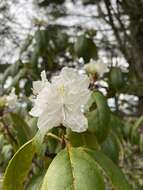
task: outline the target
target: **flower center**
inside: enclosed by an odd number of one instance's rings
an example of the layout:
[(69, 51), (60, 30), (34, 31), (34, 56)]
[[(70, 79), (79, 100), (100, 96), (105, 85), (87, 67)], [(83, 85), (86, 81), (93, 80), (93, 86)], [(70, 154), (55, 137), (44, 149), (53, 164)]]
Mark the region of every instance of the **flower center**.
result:
[(60, 85), (58, 88), (58, 91), (61, 96), (63, 96), (65, 92), (65, 90), (64, 85)]

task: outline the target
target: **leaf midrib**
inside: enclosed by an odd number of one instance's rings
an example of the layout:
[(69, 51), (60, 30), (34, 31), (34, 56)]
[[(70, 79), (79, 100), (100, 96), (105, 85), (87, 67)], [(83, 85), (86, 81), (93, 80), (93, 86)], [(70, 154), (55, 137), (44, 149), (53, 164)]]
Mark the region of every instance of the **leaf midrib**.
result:
[(71, 172), (72, 180), (72, 189), (75, 190), (76, 190), (75, 185), (75, 180), (74, 169), (71, 157), (71, 149), (70, 151), (71, 148), (69, 144), (67, 147), (67, 151), (69, 159)]

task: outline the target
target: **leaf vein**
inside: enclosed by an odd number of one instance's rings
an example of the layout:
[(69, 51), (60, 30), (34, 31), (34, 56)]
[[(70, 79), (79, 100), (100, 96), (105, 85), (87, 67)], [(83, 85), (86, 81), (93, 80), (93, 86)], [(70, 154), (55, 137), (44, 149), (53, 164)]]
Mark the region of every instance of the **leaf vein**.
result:
[(74, 169), (71, 157), (71, 150), (69, 149), (72, 149), (68, 146), (67, 145), (67, 150), (69, 158), (71, 171), (72, 178), (73, 180), (72, 185), (72, 189), (75, 190), (76, 190), (75, 185), (75, 181), (74, 170), (73, 172)]

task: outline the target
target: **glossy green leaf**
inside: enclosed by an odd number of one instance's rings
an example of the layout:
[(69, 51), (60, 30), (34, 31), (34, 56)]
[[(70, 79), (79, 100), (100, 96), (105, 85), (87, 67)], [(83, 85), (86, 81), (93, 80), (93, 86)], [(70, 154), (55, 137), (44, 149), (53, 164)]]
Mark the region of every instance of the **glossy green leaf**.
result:
[(12, 113), (11, 111), (10, 116), (12, 123), (13, 127), (15, 128), (17, 137), (20, 144), (21, 145), (25, 143), (32, 138), (32, 133), (30, 128), (26, 122), (25, 122), (21, 116), (15, 113)]
[(100, 151), (86, 149), (85, 151), (94, 159), (103, 170), (107, 176), (110, 180), (112, 185), (115, 190), (132, 190), (132, 189), (125, 177), (121, 170), (112, 162), (113, 161), (109, 159), (105, 154)]
[(76, 53), (78, 57), (83, 57), (86, 62), (88, 62), (91, 58), (95, 58), (96, 60), (97, 56), (97, 48), (95, 44), (91, 38), (88, 38), (84, 35), (82, 35), (78, 37), (76, 42), (74, 46), (75, 53)]
[(34, 71), (37, 71), (37, 67), (39, 55), (39, 48), (40, 47), (36, 46), (32, 53), (31, 59), (31, 63), (33, 67)]
[(104, 181), (103, 183), (103, 178), (95, 162), (83, 149), (77, 148), (72, 148), (70, 147), (60, 152), (55, 158), (52, 162), (48, 169), (43, 182), (41, 190), (93, 190), (105, 190)]
[(36, 150), (35, 145), (34, 139), (32, 139), (21, 147), (16, 153), (10, 161), (6, 169), (4, 177), (4, 181), (3, 186), (4, 190), (24, 190), (24, 187), (23, 182), (24, 182), (30, 168), (33, 157)]
[(118, 163), (119, 159), (120, 147), (118, 143), (119, 140), (118, 140), (116, 136), (111, 133), (110, 135), (109, 133), (109, 135), (103, 143), (102, 146), (101, 145), (103, 151), (113, 162)]
[(112, 128), (113, 132), (114, 132), (119, 136), (117, 137), (121, 140), (123, 136), (123, 132), (124, 134), (123, 130), (125, 129), (125, 123), (123, 119), (116, 115), (112, 113), (110, 115), (110, 127)]
[(116, 67), (113, 67), (110, 72), (109, 75), (109, 84), (111, 88), (112, 89), (116, 91), (119, 91), (122, 87), (123, 89), (124, 83), (124, 77), (122, 72), (120, 68)]
[(36, 152), (39, 154), (41, 154), (42, 149), (42, 145), (46, 132), (44, 131), (38, 130), (38, 131), (35, 136), (34, 139), (35, 144), (36, 148)]
[(35, 34), (35, 37), (37, 44), (40, 54), (43, 54), (45, 51), (49, 41), (48, 35), (48, 31), (46, 30), (37, 30)]
[(110, 111), (106, 101), (106, 98), (99, 92), (95, 92), (92, 94), (92, 98), (93, 102), (95, 102), (97, 107), (96, 110), (94, 110), (88, 113), (87, 118), (88, 116), (88, 121), (89, 131), (94, 132), (99, 142), (103, 142), (107, 136), (110, 128)]
[(67, 137), (74, 148), (75, 147), (83, 146), (86, 147), (91, 148), (95, 149), (93, 148), (98, 148), (98, 144), (95, 134), (88, 132), (88, 131), (81, 133), (72, 132), (69, 128), (67, 131)]

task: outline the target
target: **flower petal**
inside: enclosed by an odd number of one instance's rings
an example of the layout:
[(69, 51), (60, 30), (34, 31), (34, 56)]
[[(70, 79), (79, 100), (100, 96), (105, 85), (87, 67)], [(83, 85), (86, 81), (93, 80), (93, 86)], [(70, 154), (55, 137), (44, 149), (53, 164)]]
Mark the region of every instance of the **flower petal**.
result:
[(33, 94), (37, 95), (35, 94), (37, 94), (42, 90), (43, 86), (43, 82), (41, 81), (34, 81), (33, 84)]
[(66, 127), (71, 128), (72, 131), (78, 132), (82, 132), (86, 131), (88, 127), (88, 123), (87, 119), (80, 110), (79, 112), (75, 112), (71, 113), (72, 112), (66, 112), (66, 117), (64, 121), (63, 120), (63, 125)]
[(39, 93), (45, 86), (49, 87), (50, 85), (50, 84), (46, 77), (46, 73), (47, 72), (43, 71), (41, 73), (41, 79), (43, 80), (39, 81), (34, 81), (33, 84), (33, 92), (35, 95), (39, 94)]
[(44, 71), (42, 71), (41, 74), (41, 78), (43, 82), (47, 82), (48, 81), (46, 76), (46, 72)]
[(61, 123), (61, 116), (60, 118), (61, 111), (58, 109), (54, 111), (49, 113), (49, 115), (47, 111), (44, 111), (38, 119), (38, 123), (37, 124), (39, 129), (47, 131), (54, 127), (56, 127), (60, 125)]

